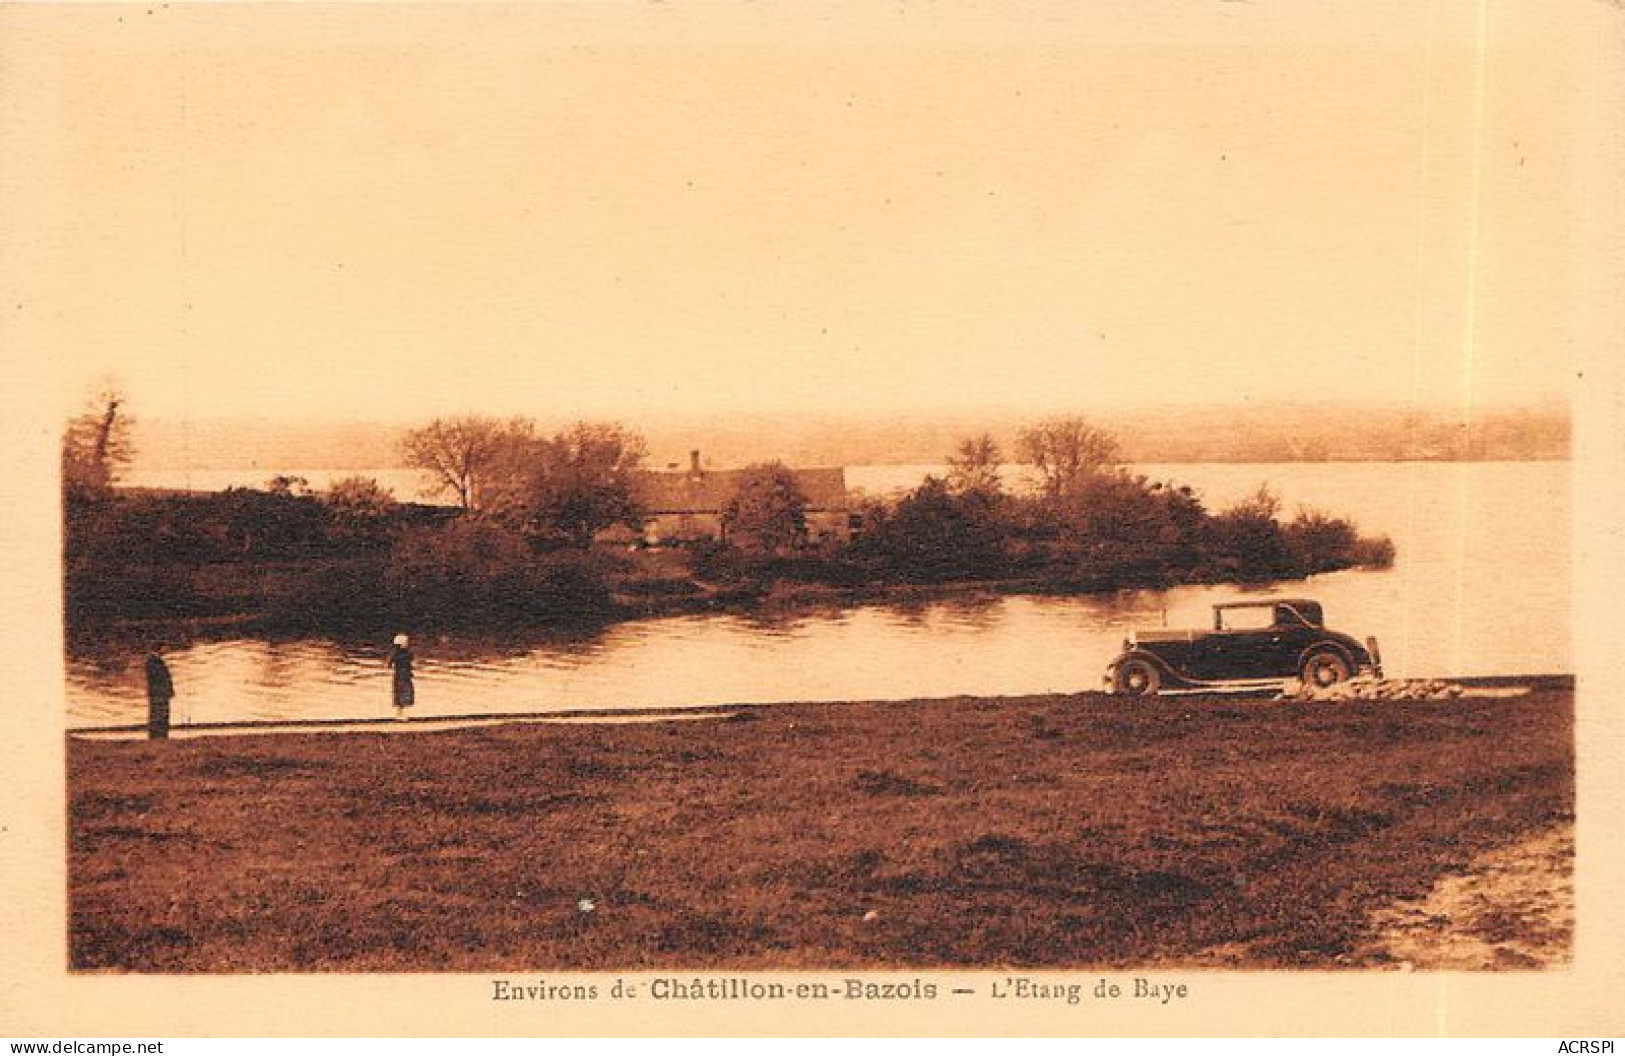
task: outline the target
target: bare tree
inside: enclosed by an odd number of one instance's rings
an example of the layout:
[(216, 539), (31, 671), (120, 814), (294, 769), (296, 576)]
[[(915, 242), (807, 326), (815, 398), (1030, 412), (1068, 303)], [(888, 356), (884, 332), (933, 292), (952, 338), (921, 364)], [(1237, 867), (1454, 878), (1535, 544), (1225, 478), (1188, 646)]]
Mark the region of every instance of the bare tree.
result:
[(978, 493), (990, 496), (999, 494), (1001, 490), (1000, 472), (1002, 456), (999, 446), (989, 434), (983, 434), (962, 440), (947, 460), (948, 469), (946, 481), (950, 491), (956, 494)]
[(532, 423), (523, 419), (502, 420), (477, 416), (463, 416), (449, 419), (437, 419), (426, 426), (410, 431), (402, 441), (401, 450), (408, 464), (428, 476), (432, 490), (437, 493), (454, 495), (462, 509), (469, 510), (480, 508), (503, 463), (513, 457), (513, 449), (530, 439), (534, 429)]
[(1110, 434), (1077, 417), (1057, 417), (1045, 420), (1019, 434), (1017, 449), (1020, 460), (1031, 464), (1038, 473), (1044, 494), (1051, 497), (1067, 495), (1099, 473), (1119, 465), (1122, 459), (1117, 442)]
[(66, 493), (77, 495), (102, 495), (110, 491), (132, 458), (133, 450), (130, 434), (133, 421), (123, 410), (125, 396), (114, 387), (109, 386), (96, 395), (86, 411), (69, 422), (63, 437), (61, 455), (63, 487)]

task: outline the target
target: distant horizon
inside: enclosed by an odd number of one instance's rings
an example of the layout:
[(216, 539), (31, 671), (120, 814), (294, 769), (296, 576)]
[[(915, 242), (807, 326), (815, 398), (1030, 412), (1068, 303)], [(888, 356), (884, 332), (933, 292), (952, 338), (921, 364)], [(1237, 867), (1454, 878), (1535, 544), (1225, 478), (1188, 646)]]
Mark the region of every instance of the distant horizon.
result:
[[(1076, 414), (1116, 436), (1128, 462), (1214, 462), (1552, 459), (1568, 457), (1573, 423), (1570, 407), (1546, 400), (1523, 404), (1478, 408), (1469, 416), (1402, 405), (1337, 403), (1240, 409), (1216, 403)], [(1015, 463), (1014, 439), (1019, 430), (1057, 414), (985, 411), (887, 416), (861, 413), (689, 415), (674, 413), (613, 418), (646, 438), (649, 467), (685, 463), (695, 449), (713, 466), (734, 466), (775, 459), (801, 465), (892, 465), (941, 464), (958, 441), (987, 431), (1002, 445), (1005, 461)], [(268, 417), (177, 420), (145, 416), (133, 407), (134, 471), (266, 469), (402, 469), (396, 445), (406, 431), (429, 421), (281, 421)], [(541, 430), (550, 432), (579, 418), (534, 418)], [(1458, 447), (1469, 433), (1479, 448)]]
[[(473, 406), (430, 414), (401, 415), (328, 413), (305, 416), (255, 413), (174, 415), (142, 413), (136, 404), (125, 402), (134, 421), (180, 425), (273, 424), (282, 429), (355, 427), (414, 428), (434, 420), (467, 417), (531, 420), (547, 428), (582, 421), (612, 421), (634, 426), (638, 421), (689, 422), (751, 420), (844, 423), (854, 421), (889, 422), (901, 420), (968, 421), (982, 419), (1037, 421), (1057, 417), (1077, 417), (1092, 421), (1158, 413), (1233, 414), (1404, 413), (1469, 420), (1497, 415), (1527, 413), (1572, 414), (1573, 400), (1566, 396), (1553, 396), (1480, 402), (1466, 407), (1443, 402), (1426, 403), (1399, 399), (1329, 399), (1259, 407), (1254, 400), (1166, 399), (1099, 407), (1022, 407), (1009, 405), (918, 407), (892, 412), (877, 410), (864, 412), (803, 409), (784, 411), (751, 407), (714, 412), (692, 412), (664, 409), (634, 409), (551, 413), (486, 409)], [(95, 397), (94, 387), (82, 393), (88, 399)]]

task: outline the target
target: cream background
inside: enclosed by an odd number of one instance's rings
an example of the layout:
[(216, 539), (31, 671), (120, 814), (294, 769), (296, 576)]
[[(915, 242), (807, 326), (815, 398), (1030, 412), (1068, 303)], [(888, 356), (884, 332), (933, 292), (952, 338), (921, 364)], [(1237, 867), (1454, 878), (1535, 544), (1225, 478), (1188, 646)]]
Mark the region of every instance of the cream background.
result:
[(1580, 270), (1595, 211), (1593, 143), (1611, 127), (1602, 78), (1614, 26), (1603, 5), (1576, 6), (1562, 18), (1536, 3), (1284, 5), (1165, 2), (954, 4), (950, 11), (872, 5), (551, 3), (448, 6), (152, 5), (6, 9), (8, 137), (27, 159), (7, 234), (24, 256), (9, 324), (59, 357), (70, 399), (102, 374), (119, 377), (141, 415), (410, 420), (458, 409), (539, 415), (733, 412), (746, 383), (752, 411), (1073, 410), (1162, 401), (1382, 400), (1440, 408), (1565, 396), (1569, 361), (1585, 341)]
[[(164, 7), (0, 7), (0, 315), (8, 501), (0, 508), (1, 628), (11, 661), (0, 719), (8, 750), (1, 832), (0, 1030), (19, 1035), (729, 1033), (1620, 1034), (1621, 690), (1600, 678), (1618, 647), (1620, 422), (1625, 158), (1620, 132), (1623, 11), (1612, 3), (1275, 6), (1221, 3), (914, 7), (672, 4)], [(1177, 1009), (935, 1002), (918, 1008), (495, 1005), (485, 977), (180, 977), (65, 974), (62, 693), (55, 432), (88, 381), (112, 371), (149, 413), (418, 417), (462, 409), (523, 412), (566, 392), (583, 413), (810, 409), (924, 410), (982, 405), (1050, 411), (1148, 399), (1147, 363), (1180, 386), (1171, 398), (1248, 402), (1292, 398), (1291, 356), (1306, 344), (1351, 363), (1359, 394), (1447, 407), (1566, 395), (1577, 413), (1576, 652), (1580, 674), (1579, 930), (1572, 968), (1531, 974), (1157, 972), (1190, 983), (1195, 996)], [(1079, 148), (1067, 113), (999, 90), (1092, 101)], [(1086, 357), (1076, 352), (1089, 327), (1108, 335)]]

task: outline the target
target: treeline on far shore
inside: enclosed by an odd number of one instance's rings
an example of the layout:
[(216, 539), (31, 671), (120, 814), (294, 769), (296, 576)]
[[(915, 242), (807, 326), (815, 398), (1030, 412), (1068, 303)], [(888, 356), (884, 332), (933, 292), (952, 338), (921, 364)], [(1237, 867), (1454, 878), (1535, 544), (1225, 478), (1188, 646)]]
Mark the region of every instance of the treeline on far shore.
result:
[(127, 491), (105, 486), (69, 488), (64, 495), (66, 600), (70, 629), (88, 629), (118, 621), (240, 619), (265, 629), (324, 630), (594, 622), (630, 615), (771, 603), (780, 600), (877, 596), (900, 587), (975, 585), (1034, 592), (1089, 592), (1207, 582), (1264, 582), (1359, 566), (1384, 568), (1395, 556), (1388, 539), (1363, 537), (1347, 518), (1308, 509), (1287, 514), (1266, 489), (1227, 509), (1211, 512), (1191, 488), (1134, 474), (1122, 467), (1113, 439), (1075, 419), (1047, 421), (1022, 434), (1018, 456), (1039, 471), (1039, 486), (1030, 494), (1013, 495), (1000, 487), (998, 446), (986, 435), (962, 441), (944, 473), (891, 501), (865, 501), (853, 509), (851, 538), (809, 539), (806, 504), (793, 472), (773, 462), (740, 473), (737, 493), (721, 513), (725, 537), (655, 547), (633, 542), (646, 517), (637, 489), (641, 444), (624, 427), (582, 426), (546, 439), (520, 428), (501, 449), (510, 484), (484, 490), (503, 499), (483, 506), (466, 487), (454, 508), (400, 502), (370, 479), (352, 477), (317, 493), (283, 477), (264, 487), (203, 494)]

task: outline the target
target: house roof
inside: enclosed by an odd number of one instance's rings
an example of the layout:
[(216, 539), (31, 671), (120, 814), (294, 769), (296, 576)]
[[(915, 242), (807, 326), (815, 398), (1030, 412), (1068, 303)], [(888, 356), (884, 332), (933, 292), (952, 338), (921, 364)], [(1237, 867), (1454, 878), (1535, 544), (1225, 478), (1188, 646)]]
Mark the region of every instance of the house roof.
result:
[[(648, 514), (679, 513), (720, 513), (735, 494), (742, 470), (707, 470), (696, 474), (689, 471), (645, 472), (638, 476), (637, 494)], [(846, 510), (847, 504), (844, 468), (792, 469), (810, 511)]]

